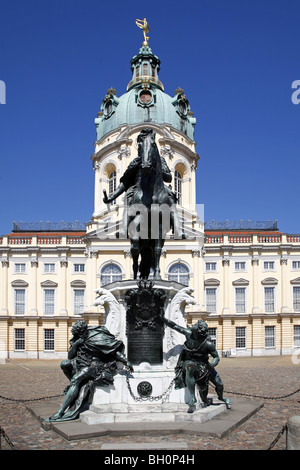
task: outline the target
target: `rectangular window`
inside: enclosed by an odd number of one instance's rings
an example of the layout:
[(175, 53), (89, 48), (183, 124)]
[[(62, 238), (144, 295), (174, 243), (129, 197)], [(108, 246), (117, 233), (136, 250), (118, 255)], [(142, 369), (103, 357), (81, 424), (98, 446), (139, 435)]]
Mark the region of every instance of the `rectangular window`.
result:
[(23, 328), (17, 328), (14, 330), (15, 336), (15, 350), (22, 351), (26, 350), (25, 349), (25, 329)]
[(77, 273), (84, 273), (85, 271), (85, 264), (74, 264), (74, 272)]
[(15, 268), (14, 271), (16, 273), (25, 273), (26, 271), (26, 263), (15, 263), (14, 268)]
[(53, 289), (45, 289), (44, 292), (44, 311), (45, 315), (54, 315), (55, 307), (55, 290)]
[(296, 270), (300, 270), (300, 261), (292, 261), (292, 269)]
[(235, 271), (245, 271), (246, 269), (246, 262), (235, 262)]
[(44, 329), (44, 350), (47, 351), (53, 351), (55, 350), (54, 345), (54, 329)]
[(147, 63), (143, 63), (143, 75), (148, 75), (148, 64)]
[(24, 315), (25, 313), (25, 289), (15, 289), (15, 314), (18, 315)]
[(246, 288), (236, 288), (235, 291), (235, 297), (236, 309), (236, 313), (245, 313), (246, 311)]
[(294, 286), (293, 289), (293, 305), (294, 311), (300, 311), (300, 286)]
[(300, 325), (294, 325), (294, 347), (300, 347)]
[(44, 273), (55, 273), (55, 263), (44, 263)]
[(208, 312), (212, 313), (216, 313), (217, 308), (216, 301), (216, 288), (206, 288), (206, 308)]
[(275, 266), (275, 262), (273, 261), (264, 261), (264, 270), (274, 270)]
[(217, 263), (215, 262), (207, 262), (206, 265), (206, 271), (216, 271), (217, 267)]
[(246, 327), (236, 327), (236, 348), (242, 349), (240, 348), (246, 348)]
[(210, 337), (211, 340), (216, 347), (216, 343), (217, 337), (216, 339), (217, 332), (217, 328), (215, 327), (211, 327), (209, 328), (208, 329), (208, 333)]
[(265, 287), (265, 311), (269, 313), (274, 312), (275, 310), (275, 288), (273, 287)]
[(265, 326), (265, 348), (274, 348), (275, 346), (275, 327), (273, 326)]
[(74, 314), (80, 314), (84, 312), (84, 298), (85, 290), (83, 289), (74, 289)]

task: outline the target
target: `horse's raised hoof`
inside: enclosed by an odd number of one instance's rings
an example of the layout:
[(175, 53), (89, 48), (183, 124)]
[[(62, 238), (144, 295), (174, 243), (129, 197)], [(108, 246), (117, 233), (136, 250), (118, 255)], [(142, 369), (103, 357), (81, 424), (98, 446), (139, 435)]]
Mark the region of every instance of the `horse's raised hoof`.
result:
[(189, 405), (188, 411), (186, 412), (191, 413), (193, 413), (195, 411), (196, 407), (195, 405)]

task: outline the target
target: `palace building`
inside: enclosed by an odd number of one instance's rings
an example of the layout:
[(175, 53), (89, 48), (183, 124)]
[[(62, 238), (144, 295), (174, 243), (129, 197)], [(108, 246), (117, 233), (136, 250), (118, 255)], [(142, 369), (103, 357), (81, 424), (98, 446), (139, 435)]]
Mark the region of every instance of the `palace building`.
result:
[(120, 197), (110, 204), (103, 203), (103, 190), (109, 195), (115, 190), (128, 165), (137, 155), (137, 137), (143, 128), (152, 128), (156, 134), (156, 143), (172, 174), (172, 191), (176, 194), (179, 219), (187, 234), (185, 239), (176, 239), (170, 231), (165, 242), (161, 259), (161, 274), (163, 280), (191, 287), (197, 304), (186, 307), (186, 320), (189, 325), (203, 317), (221, 355), (247, 356), (290, 354), (300, 346), (300, 236), (279, 231), (276, 221), (202, 222), (196, 203), (196, 173), (199, 160), (194, 139), (195, 119), (184, 91), (178, 88), (172, 97), (166, 93), (159, 77), (160, 61), (145, 42), (131, 61), (132, 77), (124, 94), (119, 97), (114, 89), (108, 89), (95, 120), (96, 134), (95, 151), (91, 158), (94, 175), (94, 206), (88, 223), (40, 223), (36, 224), (14, 223), (12, 232), (0, 238), (0, 360), (24, 358), (58, 359), (66, 357), (73, 323), (79, 318), (84, 318), (91, 326), (104, 323), (104, 307), (94, 306), (95, 291), (101, 287), (107, 288), (132, 278), (132, 261), (130, 251), (130, 240), (116, 236), (122, 226), (125, 197)]

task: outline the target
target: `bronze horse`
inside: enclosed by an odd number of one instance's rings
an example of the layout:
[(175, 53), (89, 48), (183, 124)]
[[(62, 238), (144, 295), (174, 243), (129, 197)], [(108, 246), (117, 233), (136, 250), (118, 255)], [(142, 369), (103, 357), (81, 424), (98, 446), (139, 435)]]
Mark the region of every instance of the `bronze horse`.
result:
[[(172, 228), (178, 239), (183, 236), (179, 226), (175, 204), (176, 200), (175, 194), (163, 182), (170, 183), (173, 178), (164, 158), (160, 156), (155, 140), (155, 131), (150, 128), (143, 129), (137, 138), (138, 146), (138, 155), (129, 165), (121, 179), (118, 187), (114, 193), (108, 197), (104, 191), (104, 203), (110, 203), (126, 190), (126, 202), (124, 212), (124, 230), (119, 238), (130, 238), (131, 244), (131, 253), (133, 260), (133, 268), (134, 280), (140, 273), (140, 278), (147, 279), (152, 268), (154, 279), (161, 279), (160, 270), (160, 258), (166, 234)], [(140, 256), (140, 265), (138, 262)]]

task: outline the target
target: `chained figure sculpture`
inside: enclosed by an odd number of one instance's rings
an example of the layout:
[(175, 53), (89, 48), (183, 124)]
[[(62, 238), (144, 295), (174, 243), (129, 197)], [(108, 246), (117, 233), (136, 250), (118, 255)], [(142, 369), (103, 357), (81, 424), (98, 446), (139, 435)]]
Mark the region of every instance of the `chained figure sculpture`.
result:
[(123, 354), (124, 349), (124, 345), (122, 341), (116, 339), (105, 326), (89, 327), (84, 320), (79, 320), (73, 325), (72, 330), (73, 336), (70, 341), (70, 347), (67, 360), (62, 361), (61, 368), (70, 381), (70, 385), (65, 389), (65, 398), (63, 403), (59, 410), (52, 416), (46, 420), (47, 422), (73, 420), (77, 418), (94, 390), (95, 386), (107, 386), (113, 384), (114, 376), (117, 372), (117, 362), (120, 361), (133, 372), (133, 367)]
[[(195, 411), (197, 402), (195, 393), (197, 384), (202, 402), (202, 408), (211, 404), (211, 400), (208, 399), (208, 385), (210, 380), (215, 385), (215, 389), (219, 400), (225, 402), (227, 408), (230, 407), (231, 401), (227, 398), (223, 398), (223, 384), (221, 379), (215, 368), (219, 362), (219, 356), (214, 344), (211, 340), (208, 331), (208, 325), (201, 319), (191, 327), (183, 327), (178, 325), (173, 321), (166, 319), (161, 313), (161, 318), (166, 325), (182, 334), (186, 336), (186, 340), (183, 345), (183, 348), (175, 368), (175, 389), (187, 387), (191, 397), (189, 404), (188, 413), (192, 413)], [(213, 359), (209, 362), (210, 355)]]

